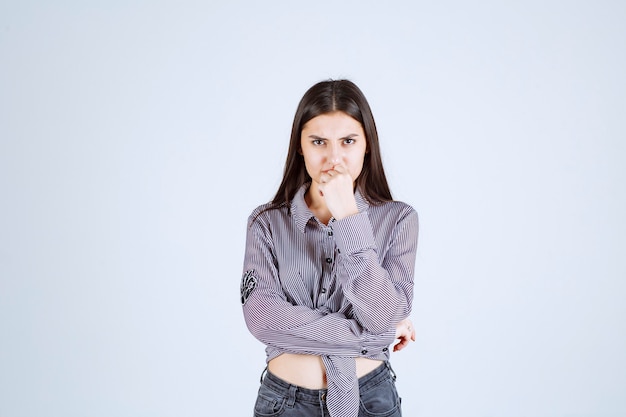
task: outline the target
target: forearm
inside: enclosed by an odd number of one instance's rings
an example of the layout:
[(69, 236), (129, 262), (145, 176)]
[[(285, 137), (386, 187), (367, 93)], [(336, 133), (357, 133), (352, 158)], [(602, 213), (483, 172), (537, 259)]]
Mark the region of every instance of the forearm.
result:
[(294, 306), (288, 303), (277, 300), (265, 301), (259, 296), (256, 300), (250, 299), (244, 308), (244, 316), (249, 329), (254, 336), (265, 344), (291, 352), (319, 355), (361, 356), (368, 352), (382, 350), (392, 343), (396, 332), (392, 329), (381, 334), (373, 334), (364, 329), (355, 319), (347, 319), (342, 313), (333, 313), (327, 314), (320, 310), (313, 310), (304, 306)]
[(366, 212), (339, 221), (334, 225), (337, 246), (340, 253), (337, 272), (337, 277), (346, 298), (351, 303), (355, 317), (364, 328), (373, 333), (385, 332), (410, 314), (413, 292), (413, 279), (417, 239), (418, 223), (417, 214), (411, 209), (401, 217), (396, 225), (390, 226), (389, 238), (380, 238), (381, 248), (377, 246), (373, 231)]
[[(363, 327), (371, 332), (376, 333), (384, 332), (395, 325), (410, 314), (410, 301), (412, 297), (412, 284), (394, 284), (389, 277), (388, 273), (379, 265), (377, 260), (373, 260), (374, 254), (365, 253), (341, 266), (345, 269), (342, 274), (347, 278), (342, 280), (342, 287), (345, 297), (352, 304), (354, 316)], [(354, 280), (349, 277), (359, 277)]]

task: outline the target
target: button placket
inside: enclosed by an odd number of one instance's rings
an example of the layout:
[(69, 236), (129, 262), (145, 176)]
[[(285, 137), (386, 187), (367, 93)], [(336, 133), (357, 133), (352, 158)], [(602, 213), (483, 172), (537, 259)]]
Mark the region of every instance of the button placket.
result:
[(326, 235), (321, 243), (323, 247), (323, 263), (326, 263), (323, 267), (323, 275), (321, 278), (318, 294), (318, 303), (323, 304), (328, 298), (328, 289), (330, 285), (331, 277), (333, 272), (334, 254), (334, 246), (335, 248), (332, 228), (326, 227), (323, 231)]

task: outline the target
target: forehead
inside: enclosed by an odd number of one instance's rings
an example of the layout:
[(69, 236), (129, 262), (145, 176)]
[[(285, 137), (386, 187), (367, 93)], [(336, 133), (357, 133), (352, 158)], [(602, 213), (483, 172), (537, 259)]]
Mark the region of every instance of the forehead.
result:
[(316, 133), (325, 134), (335, 134), (339, 133), (344, 134), (363, 134), (363, 129), (361, 123), (344, 112), (337, 111), (330, 113), (325, 113), (317, 116), (308, 121), (302, 128), (302, 133), (307, 132), (311, 134)]

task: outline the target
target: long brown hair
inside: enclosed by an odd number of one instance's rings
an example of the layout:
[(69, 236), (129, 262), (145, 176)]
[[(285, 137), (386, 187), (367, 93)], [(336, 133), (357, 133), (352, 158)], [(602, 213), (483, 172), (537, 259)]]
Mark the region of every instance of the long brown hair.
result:
[(366, 138), (368, 151), (365, 155), (362, 171), (356, 181), (356, 186), (367, 201), (373, 204), (379, 204), (392, 199), (382, 164), (377, 131), (373, 116), (369, 105), (362, 91), (352, 82), (348, 80), (330, 80), (320, 82), (311, 87), (304, 95), (299, 104), (293, 122), (288, 152), (282, 181), (275, 196), (271, 202), (270, 208), (289, 206), (291, 201), (300, 187), (311, 179), (306, 170), (304, 158), (299, 152), (301, 148), (301, 133), (304, 126), (308, 121), (322, 114), (338, 111), (343, 112), (355, 119), (362, 125)]

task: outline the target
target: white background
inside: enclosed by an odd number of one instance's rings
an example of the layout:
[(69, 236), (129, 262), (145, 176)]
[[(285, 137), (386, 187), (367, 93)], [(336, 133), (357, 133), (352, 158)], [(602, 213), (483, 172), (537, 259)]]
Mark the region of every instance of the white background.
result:
[(293, 114), (303, 92), (318, 80), (346, 77), (356, 82), (368, 97), (378, 124), (385, 165), (394, 196), (416, 207), (421, 221), (413, 316), (418, 341), (392, 358), (406, 416), (446, 417), (613, 417), (626, 416), (626, 3), (620, 1), (522, 1), (359, 2), (4, 1), (0, 5), (0, 417), (250, 416), (264, 362), (263, 346), (249, 334), (242, 319), (239, 296), (246, 219), (252, 208), (272, 198), (280, 181)]

